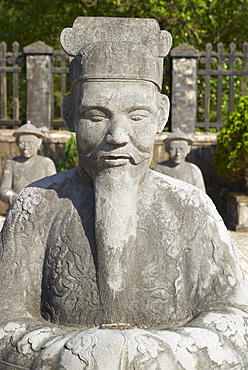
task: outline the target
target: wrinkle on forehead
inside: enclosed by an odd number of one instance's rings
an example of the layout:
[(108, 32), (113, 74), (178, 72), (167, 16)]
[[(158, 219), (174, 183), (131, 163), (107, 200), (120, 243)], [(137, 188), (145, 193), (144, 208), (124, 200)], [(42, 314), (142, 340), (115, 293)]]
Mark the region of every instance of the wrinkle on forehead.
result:
[(19, 136), (18, 134), (17, 141), (18, 142), (26, 141), (29, 142), (27, 141), (31, 142), (35, 142), (39, 141), (39, 139), (36, 135), (30, 134), (20, 134)]
[(77, 104), (87, 107), (105, 107), (107, 106), (116, 108), (121, 104), (127, 109), (139, 108), (142, 109), (149, 109), (153, 104), (158, 102), (158, 90), (153, 83), (144, 81), (114, 81), (106, 80), (95, 81), (88, 81), (78, 85), (74, 92)]

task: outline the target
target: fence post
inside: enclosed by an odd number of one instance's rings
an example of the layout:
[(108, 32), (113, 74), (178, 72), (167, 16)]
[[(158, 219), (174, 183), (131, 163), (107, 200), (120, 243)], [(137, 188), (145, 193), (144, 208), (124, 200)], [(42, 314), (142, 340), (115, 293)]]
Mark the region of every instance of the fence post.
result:
[(51, 125), (52, 99), (52, 78), (51, 69), (52, 65), (51, 60), (53, 49), (41, 41), (39, 41), (24, 47), (24, 53), (26, 56), (26, 119), (29, 120), (37, 127), (44, 130), (49, 130)]
[(197, 58), (199, 54), (199, 51), (193, 47), (187, 44), (183, 44), (173, 49), (172, 48), (170, 55), (172, 59), (172, 78), (171, 111), (171, 127), (174, 132), (177, 128), (186, 133), (191, 133), (195, 131), (197, 104)]

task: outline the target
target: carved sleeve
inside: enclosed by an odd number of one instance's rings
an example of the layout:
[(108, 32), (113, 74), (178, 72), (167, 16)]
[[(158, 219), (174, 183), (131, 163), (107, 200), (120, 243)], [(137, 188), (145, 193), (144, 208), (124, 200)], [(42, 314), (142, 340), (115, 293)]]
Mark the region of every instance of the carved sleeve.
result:
[(45, 237), (46, 227), (46, 219), (45, 208), (47, 203), (45, 200), (41, 203), (41, 195), (38, 189), (33, 188), (31, 189), (26, 188), (21, 193), (17, 199), (8, 215), (3, 229), (1, 235), (1, 257), (0, 261), (1, 287), (1, 315), (5, 316), (3, 319), (18, 317), (26, 317), (30, 316), (39, 317), (40, 307), (41, 284), (45, 247), (41, 237)]

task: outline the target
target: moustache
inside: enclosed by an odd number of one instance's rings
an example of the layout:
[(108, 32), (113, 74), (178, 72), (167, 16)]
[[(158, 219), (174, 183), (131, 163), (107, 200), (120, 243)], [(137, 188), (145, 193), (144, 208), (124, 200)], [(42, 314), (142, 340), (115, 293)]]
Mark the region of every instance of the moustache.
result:
[(128, 146), (130, 147), (125, 147), (113, 149), (112, 148), (108, 150), (106, 149), (97, 149), (89, 153), (79, 153), (79, 157), (81, 157), (95, 164), (99, 163), (101, 160), (108, 159), (113, 159), (124, 158), (129, 159), (130, 163), (136, 165), (150, 158), (151, 158), (151, 153), (146, 151), (142, 152), (133, 147)]

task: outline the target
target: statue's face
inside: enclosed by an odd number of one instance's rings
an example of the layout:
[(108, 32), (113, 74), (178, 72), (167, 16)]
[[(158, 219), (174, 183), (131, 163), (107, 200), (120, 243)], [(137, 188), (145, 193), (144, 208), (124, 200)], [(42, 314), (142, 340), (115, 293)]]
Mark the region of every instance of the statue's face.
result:
[(77, 137), (80, 162), (84, 167), (90, 164), (99, 164), (105, 167), (115, 167), (138, 164), (144, 162), (150, 162), (153, 150), (154, 139), (158, 128), (159, 111), (158, 102), (158, 91), (156, 87), (153, 83), (142, 81), (137, 81), (133, 82), (127, 81), (102, 81), (97, 81), (80, 83), (76, 86), (74, 94), (75, 107), (75, 115), (74, 126)]
[(177, 165), (185, 161), (185, 159), (189, 151), (189, 146), (186, 140), (175, 140), (170, 143), (168, 147), (168, 151), (170, 159), (173, 163), (173, 164)]
[(32, 157), (32, 156), (36, 155), (41, 143), (41, 139), (40, 139), (34, 135), (30, 134), (24, 135), (20, 135), (17, 141), (17, 144), (20, 150), (22, 156), (27, 159)]

